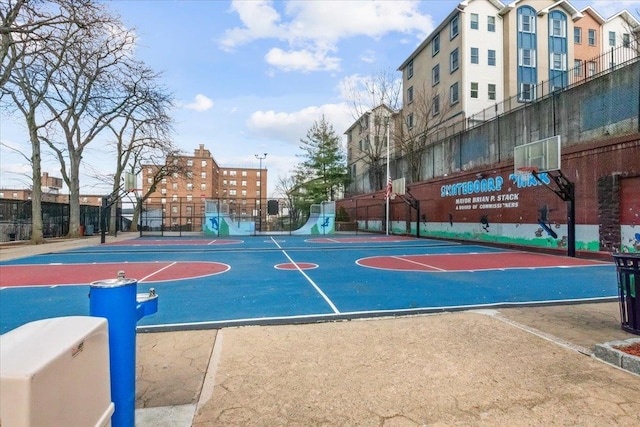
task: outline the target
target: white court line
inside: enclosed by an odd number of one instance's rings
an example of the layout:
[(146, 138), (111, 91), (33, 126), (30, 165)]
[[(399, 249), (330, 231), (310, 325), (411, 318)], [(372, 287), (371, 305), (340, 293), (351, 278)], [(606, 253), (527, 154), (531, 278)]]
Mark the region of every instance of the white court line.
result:
[(208, 243), (207, 244), (207, 245), (211, 245), (215, 243), (216, 241), (216, 239), (213, 240)]
[(176, 264), (178, 262), (174, 262), (170, 264), (148, 275), (138, 280), (138, 284), (139, 283), (160, 272)]
[(276, 240), (271, 237), (271, 239), (275, 245), (279, 248), (286, 257), (307, 280), (316, 290), (323, 298), (331, 308), (335, 312), (333, 313), (339, 314), (340, 312), (337, 308), (328, 297), (317, 285), (298, 265), (287, 253), (285, 250), (283, 250)]
[(401, 256), (392, 256), (391, 258), (397, 259), (403, 261), (416, 264), (418, 265), (427, 267), (436, 270), (444, 272), (449, 271), (449, 270), (442, 269), (428, 264), (422, 263), (408, 259), (404, 258)]

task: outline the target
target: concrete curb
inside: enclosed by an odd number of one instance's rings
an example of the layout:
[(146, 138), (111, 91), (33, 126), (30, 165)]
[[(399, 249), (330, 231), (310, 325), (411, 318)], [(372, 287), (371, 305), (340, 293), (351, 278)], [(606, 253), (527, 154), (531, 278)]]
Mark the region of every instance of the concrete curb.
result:
[(595, 345), (594, 354), (595, 357), (620, 368), (640, 376), (640, 357), (626, 353), (616, 348), (617, 347), (621, 347), (628, 346), (633, 344), (640, 343), (640, 338), (631, 338), (633, 339), (611, 341), (606, 343)]

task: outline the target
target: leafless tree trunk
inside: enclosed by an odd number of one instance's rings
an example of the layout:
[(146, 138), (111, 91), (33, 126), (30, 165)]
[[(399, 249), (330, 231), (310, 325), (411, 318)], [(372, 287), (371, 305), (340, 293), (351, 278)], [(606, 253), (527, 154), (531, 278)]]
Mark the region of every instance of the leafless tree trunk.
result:
[(429, 143), (431, 134), (438, 129), (451, 110), (445, 95), (435, 89), (423, 83), (422, 87), (414, 87), (414, 98), (412, 104), (404, 109), (397, 117), (395, 138), (394, 142), (399, 154), (405, 159), (409, 168), (409, 183), (423, 181), (423, 157), (425, 149)]
[(57, 157), (61, 166), (61, 174), (69, 189), (70, 220), (68, 237), (78, 237), (80, 230), (80, 213), (79, 202), (81, 161), (85, 149), (115, 118), (119, 117), (123, 108), (129, 100), (122, 84), (123, 78), (131, 72), (132, 61), (131, 56), (134, 45), (134, 35), (126, 30), (118, 19), (108, 14), (98, 5), (92, 8), (77, 7), (73, 1), (68, 13), (76, 18), (64, 25), (49, 38), (48, 43), (53, 51), (45, 57), (45, 69), (53, 70), (49, 90), (43, 101), (52, 120), (51, 128), (56, 130), (42, 138)]
[[(0, 56), (2, 60), (0, 71), (0, 97), (7, 97), (11, 99), (11, 106), (21, 113), (25, 120), (31, 146), (31, 155), (27, 157), (32, 167), (32, 223), (31, 242), (36, 243), (44, 243), (41, 201), (42, 197), (41, 176), (41, 147), (42, 133), (47, 131), (50, 121), (42, 117), (39, 112), (47, 93), (54, 68), (60, 65), (60, 61), (53, 61), (50, 68), (44, 66), (44, 58), (52, 53), (52, 47), (46, 42), (57, 29), (74, 18), (64, 14), (62, 10), (71, 3), (65, 0), (46, 2), (49, 7), (44, 9), (44, 1), (18, 1), (0, 5), (0, 14), (2, 19)], [(85, 3), (78, 1), (78, 5)]]
[[(346, 95), (350, 102), (353, 119), (358, 125), (366, 130), (366, 137), (362, 147), (358, 149), (357, 157), (368, 166), (371, 187), (376, 190), (382, 189), (386, 184), (386, 120), (401, 108), (402, 102), (402, 79), (394, 72), (383, 71), (372, 76), (360, 79), (351, 79), (345, 88)], [(392, 143), (396, 138), (391, 138)]]
[[(115, 171), (112, 178), (112, 194), (118, 193), (121, 189), (122, 174), (129, 169), (133, 172), (141, 166), (134, 163), (145, 150), (158, 150), (164, 153), (176, 153), (169, 138), (172, 130), (169, 110), (172, 105), (172, 99), (160, 85), (158, 81), (160, 75), (140, 64), (136, 69), (129, 82), (125, 84), (130, 95), (120, 117), (111, 122), (108, 127), (113, 132), (116, 155)], [(111, 209), (110, 234), (115, 234), (117, 224), (116, 209)]]

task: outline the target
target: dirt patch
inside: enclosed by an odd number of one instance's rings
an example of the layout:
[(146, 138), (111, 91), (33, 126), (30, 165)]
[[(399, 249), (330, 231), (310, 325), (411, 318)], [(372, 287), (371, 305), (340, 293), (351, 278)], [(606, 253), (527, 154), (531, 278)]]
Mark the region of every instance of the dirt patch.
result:
[(640, 343), (636, 343), (628, 346), (616, 347), (615, 346), (616, 349), (628, 354), (635, 356), (640, 357)]

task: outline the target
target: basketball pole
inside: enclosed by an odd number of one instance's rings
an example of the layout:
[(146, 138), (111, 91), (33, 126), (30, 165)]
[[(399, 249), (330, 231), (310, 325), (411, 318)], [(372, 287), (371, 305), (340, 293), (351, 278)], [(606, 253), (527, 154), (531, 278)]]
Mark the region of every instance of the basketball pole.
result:
[(388, 115), (386, 119), (386, 146), (386, 156), (387, 160), (386, 165), (386, 183), (387, 187), (386, 196), (386, 235), (389, 236), (389, 226), (390, 222), (389, 218), (390, 204), (390, 192), (388, 188), (391, 179), (390, 176), (390, 166), (389, 162), (390, 156), (390, 115)]

